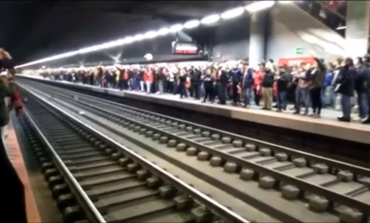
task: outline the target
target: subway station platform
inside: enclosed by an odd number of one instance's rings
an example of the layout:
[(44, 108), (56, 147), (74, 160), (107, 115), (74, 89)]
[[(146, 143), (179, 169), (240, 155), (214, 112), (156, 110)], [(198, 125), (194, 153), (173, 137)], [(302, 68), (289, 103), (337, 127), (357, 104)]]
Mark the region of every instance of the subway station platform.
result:
[(342, 114), (338, 111), (326, 109), (322, 111), (322, 118), (314, 118), (306, 116), (294, 115), (290, 112), (280, 113), (272, 111), (265, 111), (256, 107), (248, 108), (236, 107), (229, 105), (222, 105), (207, 103), (202, 103), (198, 100), (190, 98), (180, 99), (179, 96), (166, 94), (165, 95), (153, 94), (147, 94), (142, 92), (130, 91), (120, 91), (116, 89), (111, 89), (79, 84), (41, 79), (37, 77), (40, 81), (57, 83), (63, 86), (68, 86), (121, 97), (145, 102), (191, 110), (194, 111), (219, 116), (267, 125), (310, 133), (361, 143), (370, 144), (370, 125), (366, 125), (354, 122), (350, 123), (337, 122), (336, 118)]

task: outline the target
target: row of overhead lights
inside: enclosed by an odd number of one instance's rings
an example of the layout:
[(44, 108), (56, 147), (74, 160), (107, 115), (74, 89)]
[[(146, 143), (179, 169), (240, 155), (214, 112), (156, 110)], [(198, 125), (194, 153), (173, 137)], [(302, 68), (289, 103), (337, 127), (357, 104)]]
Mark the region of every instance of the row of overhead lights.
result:
[(276, 2), (274, 1), (259, 1), (249, 4), (244, 7), (240, 7), (228, 10), (220, 14), (214, 14), (207, 16), (200, 20), (193, 20), (186, 22), (183, 24), (177, 24), (167, 27), (162, 28), (158, 30), (154, 30), (148, 31), (144, 33), (131, 36), (101, 44), (76, 50), (76, 51), (69, 52), (41, 59), (24, 64), (16, 66), (16, 68), (21, 68), (47, 62), (89, 53), (96, 51), (107, 49), (129, 44), (140, 41), (149, 39), (153, 39), (157, 37), (164, 36), (172, 33), (176, 33), (182, 30), (187, 29), (192, 29), (196, 28), (201, 25), (210, 25), (215, 24), (222, 20), (227, 20), (232, 19), (238, 17), (242, 15), (246, 12), (253, 13), (272, 7)]

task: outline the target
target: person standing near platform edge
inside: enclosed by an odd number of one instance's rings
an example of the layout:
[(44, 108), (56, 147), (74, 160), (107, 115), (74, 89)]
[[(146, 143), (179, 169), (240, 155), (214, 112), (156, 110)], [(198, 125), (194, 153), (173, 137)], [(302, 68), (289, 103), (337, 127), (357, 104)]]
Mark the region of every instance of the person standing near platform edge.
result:
[[(370, 55), (366, 55), (363, 59), (364, 64), (363, 64), (367, 71), (367, 81), (368, 85), (367, 92), (368, 105), (370, 106)], [(363, 123), (368, 123), (366, 124), (370, 123), (370, 109), (368, 109), (368, 113), (367, 120), (363, 120)]]
[(234, 64), (232, 69), (231, 69), (229, 73), (231, 78), (232, 89), (232, 93), (233, 105), (235, 106), (239, 104), (240, 104), (240, 96), (238, 90), (239, 87), (243, 78), (243, 74), (241, 70), (238, 68), (236, 64)]
[(251, 67), (250, 68), (248, 63), (245, 63), (244, 66), (244, 72), (242, 84), (244, 95), (244, 107), (248, 108), (251, 104), (250, 102), (252, 95), (252, 87), (254, 83), (253, 74), (254, 70)]
[[(27, 218), (25, 200), (24, 188), (22, 183), (8, 158), (3, 140), (1, 138), (0, 143), (0, 164), (1, 176), (3, 180), (2, 187), (2, 198), (5, 203), (1, 209), (0, 213), (3, 220), (8, 221), (6, 220), (22, 223), (27, 223)], [(2, 79), (0, 82), (0, 123), (1, 127), (7, 125), (9, 121), (9, 113), (8, 108), (5, 103), (5, 97), (10, 96), (11, 100), (20, 100), (19, 95), (15, 90), (10, 88), (12, 88), (13, 83), (6, 83), (7, 79)], [(12, 59), (10, 55), (4, 50), (0, 48), (0, 70), (9, 70), (10, 75), (14, 75), (15, 71), (12, 64)], [(15, 103), (13, 102), (12, 103), (18, 105), (15, 107), (18, 112), (19, 115), (22, 108), (20, 102)]]
[(351, 97), (353, 97), (355, 88), (355, 80), (357, 73), (353, 60), (351, 58), (347, 58), (344, 65), (340, 70), (338, 76), (336, 88), (336, 92), (341, 94), (341, 106), (343, 115), (340, 117), (338, 117), (338, 120), (344, 122), (350, 122), (351, 120)]
[(275, 75), (272, 71), (270, 66), (265, 66), (264, 72), (261, 85), (262, 85), (262, 92), (263, 104), (263, 108), (261, 109), (267, 110), (271, 110), (272, 108), (273, 92), (273, 88)]

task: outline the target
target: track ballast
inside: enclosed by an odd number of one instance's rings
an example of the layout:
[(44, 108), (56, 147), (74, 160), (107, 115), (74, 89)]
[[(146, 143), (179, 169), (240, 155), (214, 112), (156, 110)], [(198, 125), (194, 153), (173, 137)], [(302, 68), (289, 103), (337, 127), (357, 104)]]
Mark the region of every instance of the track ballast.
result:
[[(46, 94), (50, 94), (55, 98), (66, 101), (80, 110), (88, 112), (125, 128), (140, 135), (150, 138), (156, 142), (175, 148), (179, 151), (185, 151), (188, 156), (196, 156), (199, 161), (208, 161), (212, 167), (222, 167), (225, 173), (238, 174), (240, 179), (247, 182), (255, 182), (261, 190), (274, 191), (281, 194), (282, 199), (293, 202), (305, 204), (309, 210), (315, 213), (321, 213), (333, 216), (338, 216), (338, 221), (351, 222), (359, 222), (366, 221), (370, 209), (369, 204), (370, 194), (368, 184), (370, 175), (367, 169), (336, 161), (272, 144), (206, 127), (150, 112), (111, 102), (69, 91), (61, 91), (57, 88), (38, 84)], [(53, 89), (52, 93), (47, 92)], [(236, 196), (240, 195), (235, 192)]]

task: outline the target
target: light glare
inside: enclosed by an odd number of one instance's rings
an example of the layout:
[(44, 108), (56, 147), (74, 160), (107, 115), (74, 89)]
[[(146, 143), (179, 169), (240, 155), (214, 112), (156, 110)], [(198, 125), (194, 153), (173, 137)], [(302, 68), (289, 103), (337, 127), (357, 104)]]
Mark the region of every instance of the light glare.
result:
[(167, 28), (160, 28), (162, 29), (158, 30), (157, 34), (158, 32), (158, 36), (159, 35), (163, 36), (169, 34), (170, 30)]
[(242, 7), (237, 7), (239, 8), (232, 9), (225, 12), (221, 14), (221, 18), (227, 20), (227, 19), (231, 19), (242, 15), (245, 11), (246, 10)]
[(175, 33), (181, 31), (183, 29), (183, 25), (181, 24), (177, 24), (175, 25), (174, 25), (169, 28), (170, 32)]
[(220, 16), (217, 14), (213, 14), (215, 15), (211, 15), (206, 17), (201, 20), (201, 23), (207, 25), (215, 23), (219, 21), (220, 20)]
[(184, 28), (189, 29), (195, 28), (199, 26), (200, 25), (200, 21), (198, 20), (193, 20), (189, 21), (184, 24)]

